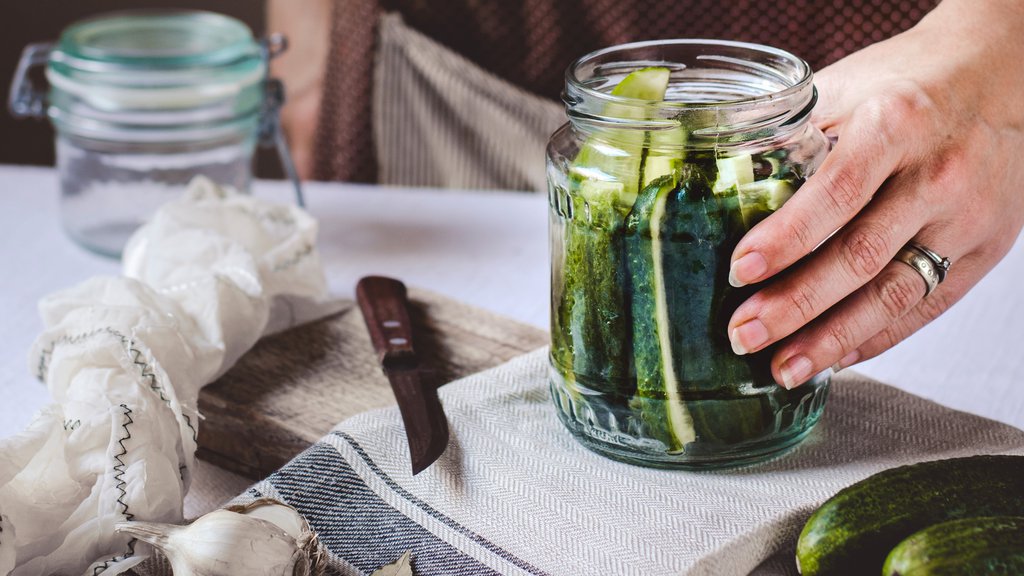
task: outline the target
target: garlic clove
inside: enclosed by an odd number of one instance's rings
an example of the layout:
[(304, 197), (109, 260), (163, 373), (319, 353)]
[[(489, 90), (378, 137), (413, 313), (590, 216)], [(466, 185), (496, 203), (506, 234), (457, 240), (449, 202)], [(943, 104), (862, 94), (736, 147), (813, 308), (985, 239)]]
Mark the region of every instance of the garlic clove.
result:
[(299, 546), (308, 556), (310, 560), (309, 567), (311, 576), (322, 576), (326, 569), (326, 552), (320, 545), (318, 538), (306, 519), (295, 508), (276, 499), (264, 497), (245, 504), (229, 506), (227, 510), (266, 520), (276, 525), (295, 538)]
[(122, 523), (115, 526), (115, 530), (131, 535), (154, 546), (164, 554), (170, 563), (175, 576), (308, 576), (310, 569), (310, 558), (293, 537), (274, 524), (265, 520), (226, 510), (218, 510), (202, 516), (190, 525), (182, 526), (145, 522)]
[(246, 504), (227, 507), (227, 510), (268, 521), (280, 528), (298, 541), (312, 533), (307, 520), (292, 507), (272, 498), (261, 498)]

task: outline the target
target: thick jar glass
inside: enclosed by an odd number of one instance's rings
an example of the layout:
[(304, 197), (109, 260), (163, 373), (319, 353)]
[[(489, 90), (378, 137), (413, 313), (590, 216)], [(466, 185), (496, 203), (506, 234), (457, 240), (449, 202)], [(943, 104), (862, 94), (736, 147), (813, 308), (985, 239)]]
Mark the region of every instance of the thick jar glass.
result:
[[(56, 129), (56, 155), (61, 187), (61, 217), (67, 233), (80, 244), (102, 254), (118, 256), (129, 235), (163, 203), (178, 196), (193, 177), (201, 173), (217, 183), (243, 191), (250, 186), (252, 160), (265, 103), (268, 49), (255, 40), (249, 28), (234, 18), (202, 11), (137, 11), (103, 15), (75, 23), (64, 30), (56, 43), (29, 46), (12, 89), (11, 106), (16, 115), (47, 115)], [(45, 64), (49, 94), (33, 94), (23, 75), (28, 67)]]
[(744, 233), (783, 204), (818, 167), (829, 149), (828, 141), (808, 120), (816, 98), (809, 66), (797, 57), (772, 47), (724, 41), (675, 40), (628, 44), (594, 52), (573, 63), (567, 72), (564, 96), (569, 122), (552, 135), (547, 152), (550, 210), (551, 280), (551, 391), (560, 419), (584, 446), (616, 459), (655, 467), (700, 468), (741, 465), (768, 458), (797, 444), (821, 416), (830, 377), (826, 371), (791, 392), (775, 384), (768, 365), (773, 348), (743, 357), (733, 353), (725, 329), (734, 309), (762, 285), (736, 289), (728, 284), (730, 255)]

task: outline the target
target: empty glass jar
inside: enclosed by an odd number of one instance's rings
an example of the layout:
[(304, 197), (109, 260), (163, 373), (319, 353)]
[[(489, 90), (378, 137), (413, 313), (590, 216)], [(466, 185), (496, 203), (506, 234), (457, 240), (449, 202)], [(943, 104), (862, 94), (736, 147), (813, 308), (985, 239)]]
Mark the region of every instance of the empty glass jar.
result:
[[(118, 256), (129, 235), (163, 203), (178, 196), (193, 177), (202, 173), (217, 183), (245, 192), (251, 180), (254, 148), (260, 138), (277, 143), (286, 169), (290, 169), (286, 147), (277, 129), (277, 110), (281, 102), (281, 86), (267, 79), (267, 60), (284, 46), (282, 37), (259, 42), (242, 22), (223, 15), (199, 11), (140, 11), (108, 14), (80, 21), (65, 29), (56, 43), (29, 45), (24, 52), (11, 89), (10, 108), (18, 116), (48, 116), (56, 131), (56, 155), (61, 187), (61, 217), (67, 233), (80, 244), (101, 254)], [(44, 65), (49, 87), (48, 94), (36, 91), (27, 76), (31, 67)]]

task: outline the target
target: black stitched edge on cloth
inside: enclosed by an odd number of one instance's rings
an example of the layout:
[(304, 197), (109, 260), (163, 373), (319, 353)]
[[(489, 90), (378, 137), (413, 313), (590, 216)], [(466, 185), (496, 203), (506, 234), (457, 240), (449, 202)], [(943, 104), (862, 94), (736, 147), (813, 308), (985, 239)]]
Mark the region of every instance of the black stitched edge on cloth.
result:
[[(123, 478), (125, 471), (125, 462), (120, 458), (128, 453), (124, 442), (132, 437), (129, 425), (135, 423), (131, 415), (133, 411), (124, 403), (119, 405), (123, 410), (126, 421), (121, 424), (125, 434), (117, 441), (121, 448), (121, 452), (115, 455), (114, 460), (118, 463), (113, 466), (115, 484), (115, 488), (120, 494), (116, 501), (123, 507), (122, 513), (127, 521), (134, 520), (134, 514), (128, 512), (128, 506), (124, 499), (126, 495), (126, 482)], [(137, 539), (133, 538), (127, 544), (128, 551), (121, 555), (117, 555), (93, 567), (93, 576), (100, 574), (108, 568), (110, 564), (132, 557), (135, 553), (134, 549)]]
[(122, 512), (126, 520), (130, 521), (134, 520), (134, 514), (128, 512), (128, 506), (124, 499), (127, 495), (126, 488), (126, 482), (123, 477), (126, 471), (124, 462), (121, 457), (127, 455), (127, 449), (124, 442), (132, 437), (129, 425), (135, 423), (131, 415), (134, 412), (125, 404), (119, 404), (124, 411), (124, 416), (127, 421), (122, 423), (124, 434), (117, 442), (121, 448), (121, 452), (113, 456), (117, 463), (113, 466), (115, 485), (116, 490), (120, 491), (120, 495), (116, 500), (122, 507)]
[[(105, 334), (112, 336), (121, 342), (134, 365), (138, 366), (140, 370), (140, 376), (149, 383), (149, 388), (169, 407), (171, 401), (165, 396), (163, 386), (159, 383), (151, 366), (142, 359), (142, 352), (133, 346), (132, 340), (119, 331), (111, 327), (106, 327), (75, 335), (65, 335), (51, 342), (40, 354), (37, 370), (37, 378), (41, 381), (45, 381), (45, 375), (49, 366), (49, 361), (57, 346), (67, 344), (78, 344), (98, 335)], [(185, 407), (181, 405), (181, 410), (187, 427), (192, 431), (193, 441), (197, 441), (197, 431), (188, 415), (184, 413)], [(66, 422), (64, 429), (68, 429)]]

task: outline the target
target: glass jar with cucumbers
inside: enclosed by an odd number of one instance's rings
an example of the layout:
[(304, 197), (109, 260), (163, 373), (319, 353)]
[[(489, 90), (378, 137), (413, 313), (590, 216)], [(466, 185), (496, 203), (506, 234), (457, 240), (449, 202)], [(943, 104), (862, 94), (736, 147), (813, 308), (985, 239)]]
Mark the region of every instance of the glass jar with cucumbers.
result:
[(830, 376), (824, 372), (796, 389), (786, 390), (774, 382), (769, 365), (773, 348), (749, 355), (736, 355), (731, 348), (725, 328), (734, 309), (763, 285), (733, 289), (728, 280), (731, 253), (744, 233), (784, 204), (822, 162), (829, 148), (828, 139), (808, 121), (816, 99), (810, 67), (796, 56), (771, 47), (726, 41), (672, 40), (621, 45), (594, 52), (574, 62), (567, 71), (564, 98), (569, 122), (552, 135), (547, 153), (550, 212), (551, 273), (551, 391), (560, 419), (583, 445), (609, 457), (645, 466), (698, 469), (744, 465), (764, 460), (795, 446), (820, 419)]

